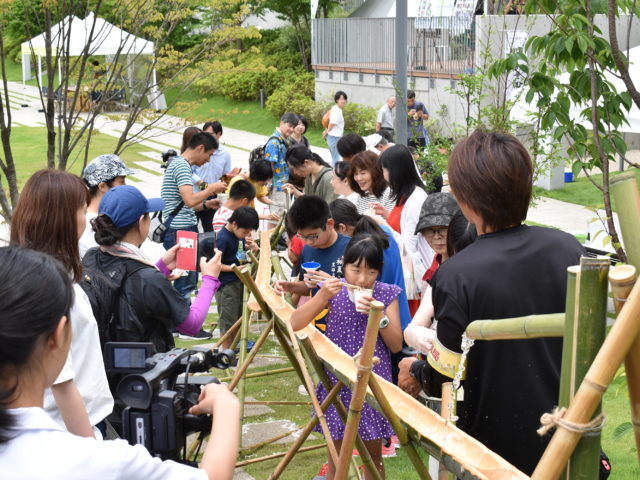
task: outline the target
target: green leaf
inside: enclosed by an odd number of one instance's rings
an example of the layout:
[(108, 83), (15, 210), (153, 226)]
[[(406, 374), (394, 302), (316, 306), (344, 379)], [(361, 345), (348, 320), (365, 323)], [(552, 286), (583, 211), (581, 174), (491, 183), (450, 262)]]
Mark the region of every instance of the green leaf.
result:
[[(584, 165), (582, 161), (578, 160), (576, 160), (573, 164), (571, 169), (573, 174), (574, 179), (577, 179), (579, 174), (582, 170)], [(578, 145), (573, 145), (576, 146)]]
[(577, 36), (577, 42), (580, 49), (583, 54), (586, 53), (588, 46), (588, 42), (587, 38), (583, 35), (579, 35), (581, 36)]

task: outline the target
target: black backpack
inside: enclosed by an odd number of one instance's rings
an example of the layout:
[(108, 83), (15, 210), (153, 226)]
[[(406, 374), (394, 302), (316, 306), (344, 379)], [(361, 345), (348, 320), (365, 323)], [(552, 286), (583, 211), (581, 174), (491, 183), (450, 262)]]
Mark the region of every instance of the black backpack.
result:
[(277, 136), (271, 136), (264, 145), (259, 146), (255, 148), (250, 152), (249, 159), (249, 165), (252, 165), (255, 161), (260, 160), (265, 158), (265, 150), (268, 143), (273, 139), (277, 139), (282, 145), (287, 146), (287, 145), (281, 137)]
[(151, 267), (135, 260), (126, 258), (105, 268), (101, 260), (101, 253), (99, 247), (95, 247), (87, 251), (82, 261), (83, 265), (83, 274), (79, 284), (89, 298), (98, 327), (101, 345), (104, 349), (105, 343), (111, 341), (139, 341), (143, 333), (143, 326), (136, 316), (124, 293), (124, 286), (128, 278), (134, 273), (142, 269)]

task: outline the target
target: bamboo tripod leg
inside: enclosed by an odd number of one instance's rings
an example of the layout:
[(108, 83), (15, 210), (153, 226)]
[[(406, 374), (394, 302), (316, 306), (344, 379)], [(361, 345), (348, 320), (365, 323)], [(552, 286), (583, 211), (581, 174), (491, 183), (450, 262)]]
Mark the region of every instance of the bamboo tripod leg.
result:
[(246, 359), (240, 364), (238, 369), (235, 373), (233, 379), (229, 385), (229, 389), (232, 390), (238, 385), (240, 384), (245, 377), (245, 373), (254, 359), (260, 349), (268, 337), (269, 333), (271, 332), (273, 323), (271, 321), (263, 331), (257, 340), (254, 346)]
[[(304, 361), (294, 332), (290, 322), (285, 321), (286, 328), (293, 348), (294, 355), (300, 367), (306, 388), (313, 403), (314, 410), (319, 418), (319, 421), (324, 435), (327, 442), (330, 456), (335, 464), (338, 460), (338, 455), (324, 414), (320, 408), (320, 405), (316, 396), (314, 383)], [(351, 453), (349, 453), (349, 460), (351, 457)]]
[[(247, 305), (248, 299), (248, 290), (243, 284), (243, 292), (242, 323), (240, 330), (240, 347), (239, 364), (238, 375), (235, 377), (240, 381), (233, 382), (228, 386), (231, 391), (237, 383), (238, 386), (237, 396), (239, 400), (240, 406), (241, 418), (244, 417), (245, 381), (243, 374), (251, 363), (246, 361), (246, 349), (250, 318), (250, 313)], [(242, 429), (240, 429), (239, 436), (240, 434), (239, 444), (242, 445)], [(257, 348), (253, 353), (257, 352)]]
[(358, 372), (355, 384), (352, 390), (352, 395), (344, 435), (341, 446), (339, 461), (337, 464), (334, 480), (345, 480), (347, 473), (347, 469), (351, 456), (351, 452), (354, 446), (359, 424), (368, 384), (368, 380), (373, 366), (373, 356), (379, 329), (379, 322), (382, 315), (383, 305), (380, 301), (372, 301), (368, 322), (362, 349), (356, 363), (357, 372)]
[[(331, 381), (314, 349), (313, 345), (309, 337), (305, 335), (300, 339), (307, 359), (317, 373), (327, 392), (331, 386)], [(366, 469), (375, 480), (383, 480), (373, 461), (361, 437), (358, 432), (356, 439), (356, 446), (360, 454), (360, 457)], [(339, 396), (334, 403), (337, 411), (343, 422), (346, 424), (348, 413)]]
[[(298, 451), (302, 446), (315, 427), (318, 423), (318, 417), (314, 416), (296, 439), (286, 454), (269, 477), (269, 480), (274, 480), (278, 479)], [(342, 382), (337, 382), (328, 394), (320, 407), (324, 413), (329, 408), (330, 404), (334, 402), (338, 395), (343, 385)]]
[[(456, 415), (457, 406), (455, 394), (452, 382), (446, 382), (442, 384), (441, 392), (441, 417), (448, 420), (448, 419)], [(443, 462), (439, 462), (438, 480), (454, 480), (455, 476), (451, 473), (447, 471)]]
[(398, 437), (400, 443), (408, 455), (420, 479), (427, 480), (431, 480), (427, 467), (425, 466), (412, 443), (406, 430), (403, 426), (399, 418), (389, 403), (377, 379), (373, 375), (369, 375), (368, 384), (385, 416), (392, 426)]
[(239, 330), (238, 330), (242, 322), (243, 317), (241, 316), (232, 326), (228, 331), (223, 334), (220, 338), (213, 346), (213, 348), (217, 348), (232, 335), (236, 335)]

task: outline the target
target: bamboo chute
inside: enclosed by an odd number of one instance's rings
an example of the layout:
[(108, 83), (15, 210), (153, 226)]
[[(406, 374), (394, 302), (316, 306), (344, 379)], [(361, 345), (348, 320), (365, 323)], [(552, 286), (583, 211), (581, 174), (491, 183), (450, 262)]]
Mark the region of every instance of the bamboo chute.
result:
[(558, 313), (552, 314), (535, 315), (496, 320), (477, 320), (469, 324), (465, 332), (470, 339), (479, 340), (526, 339), (545, 337), (562, 337), (564, 333), (565, 313)]

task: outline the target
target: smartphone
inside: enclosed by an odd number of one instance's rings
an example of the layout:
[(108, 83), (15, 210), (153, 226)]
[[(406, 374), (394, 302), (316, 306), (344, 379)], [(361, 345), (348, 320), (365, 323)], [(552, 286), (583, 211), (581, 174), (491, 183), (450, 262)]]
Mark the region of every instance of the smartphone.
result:
[(196, 271), (198, 240), (198, 236), (197, 232), (185, 231), (177, 231), (176, 242), (180, 248), (179, 248), (176, 260), (176, 268), (191, 271)]

